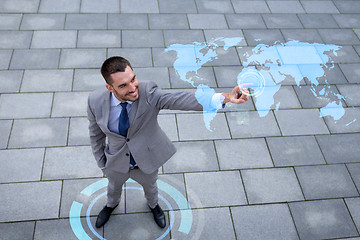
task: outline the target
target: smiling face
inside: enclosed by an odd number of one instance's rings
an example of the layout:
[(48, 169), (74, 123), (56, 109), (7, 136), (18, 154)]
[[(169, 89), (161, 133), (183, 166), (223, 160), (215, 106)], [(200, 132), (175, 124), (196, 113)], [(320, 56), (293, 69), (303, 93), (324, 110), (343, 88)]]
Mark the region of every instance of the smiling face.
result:
[(118, 100), (123, 101), (134, 101), (138, 99), (139, 95), (138, 91), (139, 83), (134, 72), (133, 71), (129, 66), (127, 66), (124, 72), (117, 72), (110, 75), (112, 82), (111, 84), (106, 84), (107, 89), (114, 94), (114, 95)]

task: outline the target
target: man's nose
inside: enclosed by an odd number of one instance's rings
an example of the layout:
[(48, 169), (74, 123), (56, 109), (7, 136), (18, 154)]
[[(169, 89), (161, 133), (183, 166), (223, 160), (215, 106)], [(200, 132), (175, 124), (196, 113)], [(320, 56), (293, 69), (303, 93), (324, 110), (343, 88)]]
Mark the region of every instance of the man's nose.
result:
[(130, 91), (133, 92), (136, 90), (136, 84), (135, 83), (131, 83), (130, 87)]

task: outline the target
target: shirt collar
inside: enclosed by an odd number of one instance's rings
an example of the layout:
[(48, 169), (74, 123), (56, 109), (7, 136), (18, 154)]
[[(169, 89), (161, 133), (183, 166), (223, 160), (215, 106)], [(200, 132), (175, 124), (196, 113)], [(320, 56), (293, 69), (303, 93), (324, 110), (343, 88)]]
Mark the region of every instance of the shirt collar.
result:
[[(111, 98), (110, 96), (111, 100), (111, 106), (117, 106), (121, 103), (123, 103), (123, 102), (119, 100), (115, 97), (113, 93), (111, 93)], [(132, 101), (125, 101), (129, 104), (131, 104), (134, 102)]]

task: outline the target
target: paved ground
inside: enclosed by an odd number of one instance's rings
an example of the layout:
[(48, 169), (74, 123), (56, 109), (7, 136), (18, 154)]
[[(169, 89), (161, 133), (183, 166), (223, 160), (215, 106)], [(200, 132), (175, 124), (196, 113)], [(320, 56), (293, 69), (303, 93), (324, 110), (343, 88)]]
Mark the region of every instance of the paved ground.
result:
[[(346, 120), (335, 123), (329, 118), (318, 118), (319, 109), (325, 103), (310, 99), (307, 93), (293, 85), (283, 86), (283, 102), (289, 103), (287, 108), (271, 112), (266, 118), (260, 118), (255, 111), (253, 99), (245, 105), (237, 107), (232, 106), (218, 114), (212, 123), (213, 132), (206, 131), (201, 114), (165, 111), (159, 116), (159, 122), (178, 148), (178, 152), (160, 171), (161, 204), (174, 225), (165, 239), (313, 239), (359, 239), (360, 221), (360, 120), (347, 127), (345, 122), (359, 116), (360, 68), (360, 1), (349, 0), (317, 1), (164, 0), (0, 0), (0, 203), (0, 239), (76, 239), (74, 232), (83, 229), (93, 239), (98, 239), (87, 223), (87, 215), (91, 223), (105, 202), (104, 187), (92, 194), (80, 193), (86, 187), (103, 179), (92, 156), (87, 135), (86, 100), (89, 92), (104, 85), (98, 69), (108, 56), (121, 55), (130, 59), (139, 78), (155, 80), (163, 89), (190, 88), (175, 77), (172, 62), (164, 61), (161, 54), (166, 46), (175, 43), (203, 42), (211, 36), (235, 36), (246, 37), (243, 46), (255, 46), (259, 38), (263, 43), (293, 39), (310, 42), (331, 43), (343, 46), (333, 71), (328, 74), (333, 88), (351, 98), (345, 100)], [(133, 188), (138, 186), (129, 181), (120, 206), (104, 229), (97, 230), (99, 234), (107, 239), (155, 239), (165, 233), (153, 223), (141, 191)], [(204, 66), (206, 76), (219, 92), (236, 83), (234, 72), (239, 63), (238, 59), (225, 65)], [(70, 227), (69, 211), (73, 204), (80, 204), (82, 228)], [(192, 209), (185, 211), (180, 196), (186, 197)], [(85, 212), (95, 203), (89, 215)]]

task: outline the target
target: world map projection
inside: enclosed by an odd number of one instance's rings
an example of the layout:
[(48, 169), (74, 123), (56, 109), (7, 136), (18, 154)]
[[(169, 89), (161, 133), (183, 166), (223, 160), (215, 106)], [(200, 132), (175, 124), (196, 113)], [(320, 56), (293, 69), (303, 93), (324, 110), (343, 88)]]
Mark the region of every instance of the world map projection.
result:
[[(265, 117), (271, 109), (278, 110), (281, 104), (281, 101), (276, 102), (274, 96), (279, 90), (283, 84), (292, 82), (300, 88), (305, 85), (310, 86), (311, 93), (317, 98), (326, 98), (331, 99), (326, 105), (320, 108), (320, 117), (331, 116), (335, 122), (344, 116), (345, 112), (343, 101), (345, 97), (333, 90), (327, 80), (327, 76), (335, 66), (332, 57), (337, 55), (342, 46), (327, 44), (301, 42), (294, 40), (289, 41), (285, 43), (277, 42), (271, 45), (263, 44), (259, 44), (252, 49), (237, 46), (244, 39), (240, 37), (234, 37), (232, 38), (216, 38), (204, 43), (194, 42), (191, 44), (172, 44), (165, 49), (165, 52), (175, 51), (177, 56), (173, 65), (176, 73), (182, 81), (190, 83), (193, 87), (197, 89), (195, 96), (204, 109), (204, 122), (207, 129), (211, 131), (211, 122), (217, 114), (218, 109), (212, 106), (210, 102), (211, 97), (216, 91), (201, 81), (206, 79), (199, 78), (198, 72), (203, 66), (219, 58), (219, 51), (223, 52), (232, 47), (237, 47), (243, 68), (239, 73), (237, 77), (237, 84), (241, 87), (251, 84), (251, 90), (250, 95), (253, 96), (256, 109), (260, 117)], [(324, 79), (324, 83), (320, 85), (319, 81), (320, 78)], [(357, 119), (353, 119), (349, 124), (353, 123)], [(307, 80), (306, 84), (303, 82)]]

